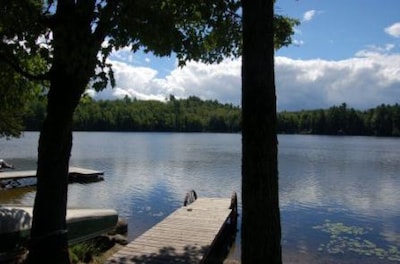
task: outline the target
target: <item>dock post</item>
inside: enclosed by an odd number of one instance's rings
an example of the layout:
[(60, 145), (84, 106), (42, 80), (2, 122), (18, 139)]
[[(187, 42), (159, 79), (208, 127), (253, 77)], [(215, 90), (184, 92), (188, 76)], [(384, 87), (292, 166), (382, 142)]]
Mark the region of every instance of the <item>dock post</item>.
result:
[(197, 193), (192, 189), (191, 191), (187, 192), (184, 200), (184, 206), (186, 206), (192, 203), (196, 200), (197, 200)]
[(236, 229), (237, 225), (238, 209), (237, 199), (237, 195), (234, 191), (231, 197), (231, 204), (229, 209), (233, 210), (232, 211), (230, 217), (230, 222)]

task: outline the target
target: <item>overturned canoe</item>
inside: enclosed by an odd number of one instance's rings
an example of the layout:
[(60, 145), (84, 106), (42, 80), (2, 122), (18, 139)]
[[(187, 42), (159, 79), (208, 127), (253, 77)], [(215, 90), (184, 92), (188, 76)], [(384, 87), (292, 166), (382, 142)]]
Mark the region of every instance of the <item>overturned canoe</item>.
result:
[[(66, 218), (68, 231), (68, 241), (70, 245), (90, 239), (105, 233), (113, 229), (116, 225), (118, 221), (118, 215), (116, 211), (111, 209), (68, 209)], [(6, 250), (24, 243), (29, 239), (32, 220), (33, 207), (15, 206), (0, 206), (0, 251)]]

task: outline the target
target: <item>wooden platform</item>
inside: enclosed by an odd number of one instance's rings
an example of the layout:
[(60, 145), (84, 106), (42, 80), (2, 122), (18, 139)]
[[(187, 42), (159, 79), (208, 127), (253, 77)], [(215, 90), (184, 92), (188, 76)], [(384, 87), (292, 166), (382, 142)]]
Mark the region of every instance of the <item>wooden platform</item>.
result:
[(236, 230), (236, 205), (232, 206), (233, 199), (209, 198), (199, 198), (191, 204), (178, 209), (162, 221), (140, 236), (108, 259), (106, 263), (144, 263), (149, 264), (180, 263), (206, 263), (209, 254), (217, 239), (226, 224), (235, 221), (235, 232)]
[[(69, 167), (69, 172), (70, 180), (73, 181), (79, 181), (80, 178), (83, 181), (88, 180), (88, 181), (95, 178), (98, 178), (99, 175), (103, 175), (104, 173), (105, 172), (93, 170), (76, 167), (72, 167)], [(35, 178), (36, 176), (36, 170), (29, 170), (23, 171), (13, 170), (10, 170), (6, 171), (1, 171), (0, 174), (0, 181), (7, 180), (14, 180), (12, 181), (28, 178)]]

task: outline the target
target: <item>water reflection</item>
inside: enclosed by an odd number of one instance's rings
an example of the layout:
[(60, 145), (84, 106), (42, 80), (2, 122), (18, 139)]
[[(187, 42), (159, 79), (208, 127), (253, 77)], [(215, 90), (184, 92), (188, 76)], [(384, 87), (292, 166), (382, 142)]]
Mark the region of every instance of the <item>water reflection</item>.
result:
[[(385, 263), (389, 261), (387, 257), (382, 259), (375, 256), (366, 256), (349, 252), (331, 255), (326, 251), (318, 251), (321, 245), (330, 241), (330, 235), (312, 227), (323, 225), (328, 220), (334, 223), (341, 223), (345, 226), (356, 226), (369, 228), (368, 240), (375, 242), (378, 248), (400, 247), (400, 205), (398, 201), (400, 197), (400, 141), (396, 139), (351, 137), (337, 137), (282, 135), (279, 139), (280, 198), (283, 232), (283, 246), (284, 258), (287, 263), (297, 262), (308, 263)], [(129, 238), (133, 239), (182, 205), (186, 190), (195, 189), (200, 196), (230, 197), (232, 191), (238, 192), (240, 201), (241, 147), (241, 137), (237, 134), (124, 133), (75, 133), (71, 165), (105, 171), (105, 181), (89, 185), (71, 184), (69, 188), (69, 206), (114, 208), (129, 222)], [(22, 139), (8, 141), (0, 139), (0, 156), (21, 167), (35, 166), (37, 133), (26, 133)], [(0, 203), (33, 203), (34, 190), (26, 191), (12, 190), (9, 194), (0, 196)], [(237, 238), (234, 258), (240, 258), (240, 234)]]
[[(112, 139), (109, 149), (105, 143), (100, 146), (99, 142), (105, 135), (101, 133), (78, 133), (75, 140), (71, 161), (75, 166), (90, 167), (97, 164), (95, 168), (105, 171), (105, 182), (88, 186), (70, 185), (69, 205), (75, 205), (85, 201), (90, 206), (117, 207), (119, 214), (129, 220), (129, 237), (133, 238), (143, 232), (182, 205), (187, 190), (194, 189), (202, 196), (230, 197), (233, 190), (239, 190), (240, 166), (240, 147), (237, 143), (239, 135), (213, 135), (218, 138), (218, 141), (210, 145), (209, 136), (201, 134), (192, 134), (114, 133), (108, 134), (108, 139)], [(226, 177), (228, 172), (232, 178)]]
[[(323, 225), (326, 221), (330, 221), (337, 226), (344, 225), (345, 229), (349, 226), (370, 228), (368, 241), (377, 244), (370, 251), (386, 252), (382, 259), (377, 255), (371, 254), (372, 263), (391, 261), (400, 261), (394, 253), (389, 256), (386, 249), (399, 246), (399, 218), (400, 206), (397, 202), (400, 197), (400, 179), (395, 176), (400, 167), (400, 141), (393, 139), (346, 137), (282, 136), (280, 143), (281, 207), (283, 219), (285, 244), (287, 248), (297, 248), (298, 252), (305, 252), (318, 255), (322, 253), (315, 250), (322, 245), (332, 242), (332, 237), (311, 227)], [(359, 262), (367, 253), (359, 249), (355, 250), (344, 242), (348, 237), (340, 237), (342, 243), (358, 253), (344, 251), (338, 255), (347, 255), (347, 261)]]
[(35, 192), (35, 188), (33, 187), (24, 187), (22, 188), (17, 188), (4, 190), (0, 190), (1, 195), (0, 196), (0, 205), (13, 204), (20, 204), (33, 205)]

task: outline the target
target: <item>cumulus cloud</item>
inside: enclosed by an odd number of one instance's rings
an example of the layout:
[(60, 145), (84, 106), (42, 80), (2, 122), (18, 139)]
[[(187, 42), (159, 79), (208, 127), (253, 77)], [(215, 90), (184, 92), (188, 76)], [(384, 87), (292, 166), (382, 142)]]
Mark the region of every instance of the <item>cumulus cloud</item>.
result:
[(399, 22), (392, 24), (392, 25), (385, 28), (385, 32), (390, 35), (396, 38), (400, 38), (400, 22)]
[(240, 95), (241, 83), (240, 74), (241, 60), (227, 60), (217, 65), (208, 65), (196, 62), (190, 62), (183, 68), (176, 68), (163, 78), (157, 78), (157, 71), (151, 68), (145, 67), (136, 67), (124, 62), (114, 61), (110, 61), (113, 65), (117, 85), (114, 89), (108, 88), (100, 93), (94, 94), (92, 90), (88, 92), (96, 99), (121, 98), (128, 96), (134, 98), (146, 100), (148, 99), (163, 100), (171, 94), (175, 95), (178, 98), (185, 98), (189, 96), (194, 95), (204, 99), (217, 99), (221, 102), (226, 103), (240, 104)]
[(310, 11), (306, 11), (303, 15), (302, 21), (304, 22), (309, 21), (311, 21), (316, 14), (318, 12), (315, 10), (308, 10)]
[[(365, 50), (359, 51), (354, 57), (342, 60), (334, 61), (320, 59), (300, 60), (284, 57), (275, 57), (277, 98), (278, 111), (325, 108), (345, 102), (351, 107), (358, 109), (366, 109), (382, 104), (395, 104), (400, 96), (400, 54), (392, 53), (393, 45), (387, 45), (382, 47), (372, 46)], [(94, 97), (100, 99), (122, 98), (126, 96), (145, 100), (149, 99), (164, 100), (172, 94), (179, 98), (186, 98), (193, 95), (205, 99), (217, 100), (224, 103), (232, 103), (240, 106), (241, 98), (241, 59), (235, 60), (226, 60), (217, 65), (207, 65), (202, 63), (190, 62), (183, 68), (175, 68), (163, 77), (159, 77), (157, 70), (147, 67), (138, 67), (126, 62), (112, 61), (117, 85), (114, 89), (108, 88), (104, 91), (96, 94), (91, 90), (90, 94)]]
[(235, 104), (240, 104), (240, 97), (241, 81), (240, 77), (241, 61), (239, 60), (226, 60), (218, 65), (207, 65), (202, 63), (194, 62), (190, 63), (182, 69), (178, 68), (171, 72), (171, 74), (161, 81), (162, 85), (179, 97), (186, 97), (189, 95), (195, 95), (205, 99), (217, 99), (223, 102), (231, 102)]
[(276, 69), (278, 104), (278, 108), (282, 110), (291, 110), (324, 108), (345, 102), (350, 106), (360, 109), (364, 109), (377, 106), (382, 103), (395, 104), (400, 96), (400, 54), (391, 55), (364, 51), (359, 53), (356, 57), (344, 60), (336, 61), (330, 61), (318, 59), (310, 60), (294, 60), (289, 58), (281, 57), (276, 57)]

